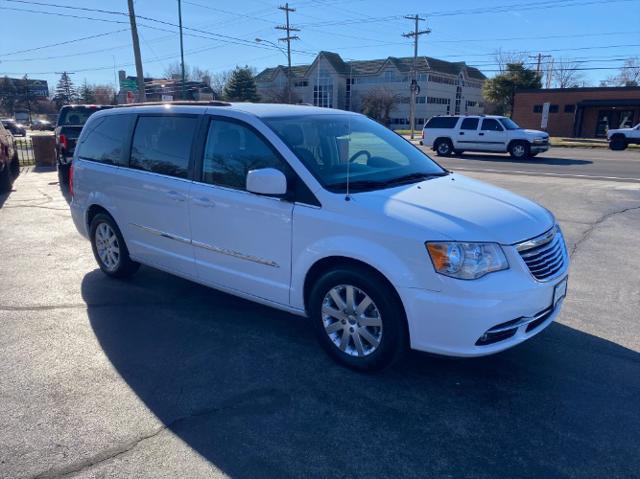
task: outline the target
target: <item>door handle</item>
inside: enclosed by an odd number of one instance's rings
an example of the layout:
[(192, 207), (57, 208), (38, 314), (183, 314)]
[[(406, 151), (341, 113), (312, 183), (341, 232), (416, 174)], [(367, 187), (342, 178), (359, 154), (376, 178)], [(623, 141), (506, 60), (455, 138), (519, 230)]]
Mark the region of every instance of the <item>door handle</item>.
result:
[(215, 206), (215, 202), (206, 197), (193, 197), (192, 199), (194, 204), (205, 207), (213, 207)]
[(463, 135), (466, 133), (462, 132), (459, 132), (459, 135)]
[(169, 197), (169, 198), (175, 201), (179, 201), (181, 202), (185, 201), (186, 197), (183, 195), (175, 191), (170, 191), (165, 194)]
[(479, 136), (483, 136), (486, 134), (482, 132), (481, 133), (480, 131)]

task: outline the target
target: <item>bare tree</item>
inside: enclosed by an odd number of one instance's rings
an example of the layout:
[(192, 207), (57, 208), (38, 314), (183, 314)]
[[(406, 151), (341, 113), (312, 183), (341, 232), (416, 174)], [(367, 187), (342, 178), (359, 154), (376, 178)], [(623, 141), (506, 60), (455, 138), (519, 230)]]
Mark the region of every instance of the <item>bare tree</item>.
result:
[(601, 83), (602, 86), (640, 86), (640, 57), (630, 57), (625, 60), (623, 66), (617, 75), (608, 78)]
[(103, 85), (98, 84), (93, 86), (93, 92), (96, 103), (101, 104), (110, 104), (114, 103), (115, 97), (115, 91), (112, 86), (107, 84)]
[(213, 90), (216, 94), (220, 95), (223, 91), (232, 73), (232, 69), (220, 72), (214, 73), (210, 75), (210, 81), (209, 85)]
[(363, 94), (361, 101), (361, 109), (362, 113), (379, 122), (385, 125), (389, 125), (390, 119), (390, 114), (400, 100), (400, 96), (394, 93), (390, 90), (381, 86), (380, 88), (374, 88)]
[(529, 57), (529, 52), (515, 51), (506, 51), (500, 48), (494, 52), (494, 59), (500, 73), (504, 73), (508, 64), (526, 64)]
[(261, 95), (261, 101), (268, 103), (290, 103), (289, 98), (291, 98), (291, 103), (293, 104), (300, 103), (301, 99), (292, 88), (291, 97), (289, 95), (288, 87), (286, 84), (283, 88), (275, 89), (270, 90), (265, 92)]
[(570, 88), (584, 85), (584, 74), (579, 69), (579, 64), (570, 60), (564, 59), (559, 59), (554, 61), (553, 78), (553, 83), (556, 88)]
[[(163, 74), (164, 78), (171, 79), (181, 79), (182, 75), (182, 70), (180, 62), (176, 61), (171, 63), (164, 69)], [(190, 73), (188, 66), (185, 63), (185, 80), (191, 80)]]

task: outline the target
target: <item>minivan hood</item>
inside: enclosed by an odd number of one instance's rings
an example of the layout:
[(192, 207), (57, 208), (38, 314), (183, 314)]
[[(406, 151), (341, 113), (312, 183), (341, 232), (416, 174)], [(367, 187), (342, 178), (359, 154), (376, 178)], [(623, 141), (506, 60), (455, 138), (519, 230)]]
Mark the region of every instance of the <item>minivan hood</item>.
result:
[(450, 175), (396, 188), (358, 194), (357, 200), (363, 206), (370, 208), (381, 209), (386, 216), (426, 229), (424, 240), (437, 239), (444, 236), (452, 240), (497, 242), (503, 244), (513, 244), (539, 235), (553, 226), (555, 220), (550, 212), (536, 203), (503, 189), (457, 174)]

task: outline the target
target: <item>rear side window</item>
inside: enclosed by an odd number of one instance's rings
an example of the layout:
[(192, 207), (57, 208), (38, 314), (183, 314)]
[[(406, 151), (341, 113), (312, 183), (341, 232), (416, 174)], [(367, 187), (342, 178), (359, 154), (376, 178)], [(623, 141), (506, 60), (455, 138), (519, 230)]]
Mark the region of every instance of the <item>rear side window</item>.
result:
[(187, 178), (189, 161), (192, 143), (198, 121), (198, 117), (174, 116), (143, 116), (138, 119), (132, 143), (130, 167), (170, 176), (182, 178)]
[(451, 129), (455, 127), (458, 121), (458, 117), (432, 117), (426, 124), (424, 128), (431, 129), (440, 128), (447, 129)]
[(479, 122), (479, 118), (466, 118), (462, 121), (460, 129), (464, 130), (477, 130)]
[(481, 130), (486, 131), (503, 131), (502, 127), (497, 120), (489, 118), (490, 119), (483, 119)]
[(108, 164), (126, 166), (126, 161), (122, 160), (123, 146), (125, 141), (128, 137), (133, 117), (130, 115), (115, 115), (101, 118), (91, 123), (88, 130), (82, 134), (82, 138), (78, 146), (78, 156), (82, 158)]
[(289, 167), (259, 135), (248, 127), (237, 122), (218, 119), (213, 119), (210, 124), (203, 162), (203, 182), (242, 190), (246, 189), (246, 177), (250, 170), (269, 167), (278, 169), (289, 177), (291, 173)]

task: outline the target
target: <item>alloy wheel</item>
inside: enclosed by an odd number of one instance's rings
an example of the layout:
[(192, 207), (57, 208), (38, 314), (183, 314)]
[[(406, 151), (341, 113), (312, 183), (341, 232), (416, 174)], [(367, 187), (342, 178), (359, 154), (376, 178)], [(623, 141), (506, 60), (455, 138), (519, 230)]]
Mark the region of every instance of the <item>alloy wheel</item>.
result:
[(96, 229), (95, 236), (96, 249), (99, 257), (106, 269), (111, 272), (117, 270), (120, 260), (120, 249), (117, 236), (109, 224), (105, 223), (100, 223)]
[(382, 338), (383, 326), (381, 315), (376, 305), (366, 292), (352, 285), (339, 285), (334, 287), (326, 294), (322, 303), (322, 319), (325, 331), (334, 345), (348, 356), (361, 357), (368, 356), (378, 349)]

